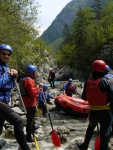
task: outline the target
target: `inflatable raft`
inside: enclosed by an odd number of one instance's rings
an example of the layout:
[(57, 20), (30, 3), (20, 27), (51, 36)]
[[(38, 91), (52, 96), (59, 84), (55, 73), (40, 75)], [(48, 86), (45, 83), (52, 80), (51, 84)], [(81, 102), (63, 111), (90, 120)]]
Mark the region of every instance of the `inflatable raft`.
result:
[(68, 96), (60, 94), (61, 95), (58, 95), (55, 99), (55, 105), (65, 112), (70, 115), (87, 115), (89, 112), (89, 108), (88, 101), (85, 101), (81, 99)]

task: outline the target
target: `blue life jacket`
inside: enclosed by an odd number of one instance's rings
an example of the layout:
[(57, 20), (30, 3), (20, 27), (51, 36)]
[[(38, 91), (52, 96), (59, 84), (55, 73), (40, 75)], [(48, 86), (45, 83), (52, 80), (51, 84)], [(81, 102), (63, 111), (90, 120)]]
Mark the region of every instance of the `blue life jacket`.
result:
[(10, 71), (9, 70), (8, 64), (6, 63), (0, 63), (0, 101), (5, 103), (9, 103), (11, 95), (10, 96), (11, 90), (15, 85), (13, 80), (10, 74), (6, 72)]

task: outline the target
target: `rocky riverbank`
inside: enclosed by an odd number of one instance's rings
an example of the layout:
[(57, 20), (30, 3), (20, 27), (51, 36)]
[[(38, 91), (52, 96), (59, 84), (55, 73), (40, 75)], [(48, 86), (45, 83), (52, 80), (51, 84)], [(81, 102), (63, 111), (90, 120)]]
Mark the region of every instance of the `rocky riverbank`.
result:
[[(49, 111), (50, 109), (50, 114), (53, 126), (61, 141), (61, 147), (55, 147), (52, 142), (51, 137), (51, 133), (52, 129), (51, 127), (49, 118), (43, 118), (42, 114), (38, 116), (39, 115), (36, 115), (35, 120), (36, 124), (40, 125), (39, 126), (39, 130), (38, 128), (35, 132), (35, 136), (36, 136), (38, 140), (38, 144), (40, 148), (40, 150), (78, 150), (77, 145), (76, 147), (76, 142), (80, 142), (83, 141), (88, 123), (86, 115), (85, 117), (81, 116), (82, 117), (74, 116), (70, 116), (66, 114), (61, 110), (59, 110), (55, 109), (54, 99), (52, 99), (51, 102), (53, 104), (49, 105), (48, 104)], [(14, 133), (13, 126), (11, 125), (7, 122), (5, 122), (5, 127), (1, 136), (0, 140), (0, 144), (1, 150), (19, 150), (19, 146), (16, 141), (14, 137)], [(22, 107), (21, 107), (19, 98), (17, 93), (15, 89), (12, 93), (12, 103), (10, 104), (14, 110), (20, 114), (23, 119), (24, 124), (26, 124), (26, 118), (22, 110)], [(49, 92), (55, 97), (60, 93), (62, 93), (62, 88), (61, 88), (63, 83), (59, 83), (54, 89), (49, 88)], [(95, 131), (89, 146), (88, 150), (94, 150), (94, 142), (97, 136), (98, 136), (97, 129), (95, 129)], [(80, 96), (82, 92), (82, 88), (81, 84), (78, 84), (78, 88), (77, 89), (78, 97)], [(32, 150), (36, 150), (35, 144), (34, 142), (32, 143), (27, 143), (30, 145), (31, 149)], [(74, 95), (75, 98), (77, 95)], [(24, 126), (24, 130), (25, 132), (25, 128)], [(112, 140), (111, 143), (112, 145)], [(112, 150), (112, 146), (111, 149)]]

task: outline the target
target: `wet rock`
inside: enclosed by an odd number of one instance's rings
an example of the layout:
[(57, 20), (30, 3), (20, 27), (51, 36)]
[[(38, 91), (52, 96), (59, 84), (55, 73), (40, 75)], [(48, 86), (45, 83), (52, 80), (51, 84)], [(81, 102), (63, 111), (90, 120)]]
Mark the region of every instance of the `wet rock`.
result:
[(6, 144), (6, 140), (2, 139), (0, 139), (0, 149)]
[(67, 134), (60, 134), (59, 137), (61, 143), (63, 143), (67, 142)]
[(64, 126), (60, 126), (62, 127), (58, 127), (56, 130), (57, 133), (60, 134), (70, 134), (70, 130), (69, 130)]

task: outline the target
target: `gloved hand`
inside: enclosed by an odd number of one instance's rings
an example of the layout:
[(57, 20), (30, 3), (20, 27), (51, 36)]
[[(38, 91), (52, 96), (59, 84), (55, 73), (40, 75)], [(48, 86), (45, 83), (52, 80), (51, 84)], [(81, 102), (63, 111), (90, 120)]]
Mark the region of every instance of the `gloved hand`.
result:
[(10, 69), (10, 71), (8, 72), (13, 78), (17, 78), (18, 76), (18, 71), (15, 69)]

